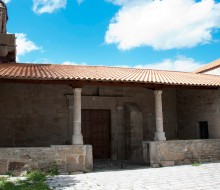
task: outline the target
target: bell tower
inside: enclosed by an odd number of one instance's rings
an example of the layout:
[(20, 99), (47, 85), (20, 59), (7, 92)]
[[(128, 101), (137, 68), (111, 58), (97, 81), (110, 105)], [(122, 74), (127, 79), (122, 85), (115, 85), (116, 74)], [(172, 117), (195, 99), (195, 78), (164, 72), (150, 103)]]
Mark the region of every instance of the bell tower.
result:
[(8, 20), (8, 16), (7, 7), (5, 3), (1, 0), (0, 1), (0, 63), (6, 63), (15, 62), (16, 60), (16, 50), (15, 35), (13, 34), (7, 34), (6, 25)]

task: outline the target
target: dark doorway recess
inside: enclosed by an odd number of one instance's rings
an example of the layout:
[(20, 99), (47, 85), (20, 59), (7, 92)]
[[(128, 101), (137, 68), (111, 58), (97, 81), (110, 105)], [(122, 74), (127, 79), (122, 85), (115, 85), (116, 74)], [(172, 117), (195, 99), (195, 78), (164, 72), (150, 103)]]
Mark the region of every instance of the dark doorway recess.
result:
[(111, 148), (110, 121), (110, 110), (106, 110), (88, 109), (83, 109), (82, 112), (82, 131), (84, 142), (84, 144), (91, 144), (93, 147), (93, 155), (94, 159), (107, 159), (111, 158)]
[(201, 121), (200, 123), (199, 121), (200, 133), (200, 138), (203, 139), (209, 139), (208, 123), (207, 121), (206, 121)]

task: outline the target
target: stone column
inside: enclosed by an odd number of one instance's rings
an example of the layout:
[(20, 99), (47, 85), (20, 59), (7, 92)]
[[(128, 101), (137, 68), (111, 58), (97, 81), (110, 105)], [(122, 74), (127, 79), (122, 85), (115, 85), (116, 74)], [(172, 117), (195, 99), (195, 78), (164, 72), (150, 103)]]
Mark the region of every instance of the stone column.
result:
[(83, 137), (81, 131), (81, 93), (82, 89), (80, 88), (75, 88), (73, 89), (74, 99), (73, 116), (73, 129), (72, 144), (75, 145), (83, 145)]
[(165, 134), (163, 130), (163, 119), (162, 102), (162, 90), (156, 90), (154, 91), (155, 97), (155, 107), (156, 123), (156, 131), (154, 140), (157, 141), (161, 141), (166, 140)]

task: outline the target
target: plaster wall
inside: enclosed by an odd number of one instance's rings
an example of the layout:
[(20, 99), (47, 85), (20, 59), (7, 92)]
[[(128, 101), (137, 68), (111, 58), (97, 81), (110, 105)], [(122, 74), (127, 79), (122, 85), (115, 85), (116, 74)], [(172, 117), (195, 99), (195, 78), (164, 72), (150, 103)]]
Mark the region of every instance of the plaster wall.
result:
[(220, 67), (213, 69), (209, 71), (202, 73), (205, 74), (218, 75), (220, 75)]

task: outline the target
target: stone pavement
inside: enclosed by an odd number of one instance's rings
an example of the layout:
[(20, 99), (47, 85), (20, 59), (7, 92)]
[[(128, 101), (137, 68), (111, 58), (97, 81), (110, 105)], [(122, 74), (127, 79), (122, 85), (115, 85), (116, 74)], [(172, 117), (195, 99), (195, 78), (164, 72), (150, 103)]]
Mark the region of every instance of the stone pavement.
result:
[(220, 190), (220, 163), (212, 163), (208, 164), (203, 164), (199, 166), (190, 166), (192, 165), (158, 168), (151, 168), (130, 170), (110, 171), (89, 173), (85, 174), (69, 175), (61, 175), (53, 178), (48, 182), (50, 186), (57, 190), (188, 190)]

